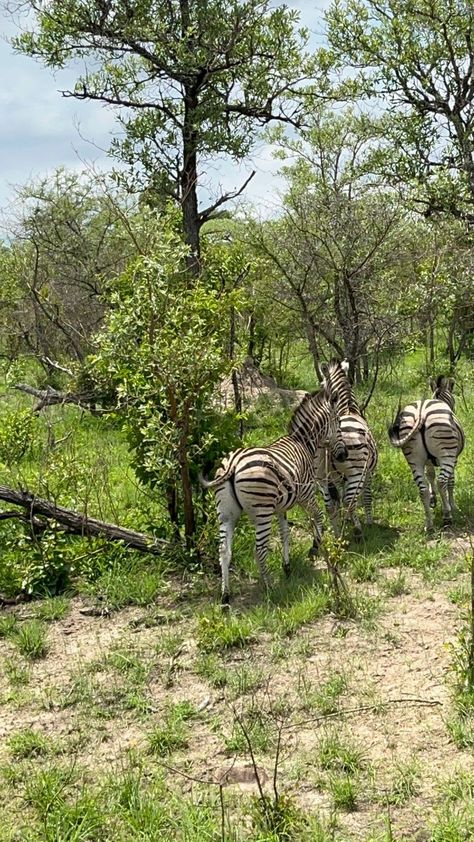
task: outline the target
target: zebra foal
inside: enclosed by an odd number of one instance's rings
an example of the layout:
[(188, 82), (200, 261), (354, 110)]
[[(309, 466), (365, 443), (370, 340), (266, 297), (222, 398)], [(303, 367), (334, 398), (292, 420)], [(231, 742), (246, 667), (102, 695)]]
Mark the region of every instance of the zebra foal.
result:
[(283, 549), (283, 566), (286, 574), (290, 572), (289, 549), (289, 531), (286, 512), (296, 504), (301, 505), (308, 513), (313, 533), (313, 553), (317, 552), (322, 534), (322, 517), (315, 495), (315, 461), (318, 445), (328, 438), (341, 460), (347, 456), (340, 434), (340, 425), (337, 409), (337, 394), (332, 394), (329, 388), (324, 388), (320, 392), (306, 395), (293, 413), (287, 434), (268, 446), (240, 448), (225, 457), (214, 480), (210, 481), (200, 478), (203, 486), (215, 490), (220, 531), (219, 555), (222, 577), (222, 605), (228, 605), (230, 600), (229, 576), (234, 528), (242, 512), (248, 515), (256, 530), (256, 560), (261, 578), (268, 589), (271, 583), (266, 563), (273, 514), (277, 514)]
[(321, 490), (329, 517), (336, 535), (340, 534), (340, 520), (339, 511), (342, 492), (345, 513), (352, 521), (354, 528), (354, 534), (358, 539), (362, 534), (361, 523), (355, 507), (360, 496), (365, 510), (367, 524), (373, 524), (372, 511), (371, 478), (377, 464), (377, 447), (373, 436), (360, 408), (348, 378), (349, 362), (334, 360), (319, 367), (323, 385), (329, 384), (338, 393), (338, 411), (340, 418), (342, 439), (347, 451), (347, 458), (344, 462), (338, 461), (332, 450), (319, 448), (317, 467), (318, 484)]
[(427, 532), (433, 529), (432, 508), (436, 507), (435, 474), (435, 467), (439, 467), (438, 488), (442, 502), (443, 520), (444, 525), (451, 525), (454, 506), (454, 497), (455, 469), (458, 458), (464, 448), (465, 438), (463, 428), (454, 413), (455, 401), (453, 394), (454, 380), (448, 377), (440, 376), (436, 380), (432, 379), (430, 383), (433, 393), (432, 399), (418, 400), (399, 411), (388, 432), (391, 444), (401, 449), (410, 467), (424, 507)]

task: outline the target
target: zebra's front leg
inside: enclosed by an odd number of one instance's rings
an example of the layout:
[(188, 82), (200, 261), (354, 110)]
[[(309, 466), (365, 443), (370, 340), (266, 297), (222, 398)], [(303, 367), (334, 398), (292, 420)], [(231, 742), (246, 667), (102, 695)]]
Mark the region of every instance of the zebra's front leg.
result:
[(344, 496), (344, 507), (345, 517), (349, 518), (352, 521), (353, 527), (354, 538), (359, 541), (362, 537), (362, 527), (360, 519), (357, 513), (357, 502), (359, 487), (359, 476), (350, 476), (346, 484)]
[(305, 502), (300, 501), (300, 503), (305, 509), (309, 518), (311, 527), (313, 534), (313, 544), (308, 553), (309, 557), (317, 556), (323, 535), (323, 518), (321, 510), (315, 497), (314, 497)]
[(340, 518), (339, 494), (337, 486), (335, 484), (330, 482), (331, 483), (321, 483), (320, 487), (323, 497), (326, 509), (331, 522), (332, 529), (336, 537), (339, 537), (341, 531)]
[(434, 465), (429, 461), (426, 467), (426, 473), (428, 481), (430, 492), (430, 507), (435, 509), (437, 501), (435, 486), (436, 479), (435, 476), (435, 470)]
[(278, 520), (281, 539), (282, 543), (283, 561), (283, 569), (286, 577), (289, 577), (290, 573), (289, 544), (289, 528), (286, 513), (278, 513)]

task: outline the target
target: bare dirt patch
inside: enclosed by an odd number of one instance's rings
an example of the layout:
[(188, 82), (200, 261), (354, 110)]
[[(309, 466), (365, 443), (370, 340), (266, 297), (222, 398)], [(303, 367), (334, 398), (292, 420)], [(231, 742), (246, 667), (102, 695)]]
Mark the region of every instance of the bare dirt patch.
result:
[[(0, 764), (10, 760), (7, 738), (21, 729), (34, 728), (52, 736), (70, 738), (75, 758), (95, 775), (121, 761), (130, 748), (148, 755), (147, 739), (154, 728), (164, 725), (166, 712), (179, 702), (190, 702), (195, 713), (187, 725), (187, 747), (166, 758), (150, 757), (149, 762), (183, 769), (197, 778), (224, 783), (226, 787), (255, 788), (254, 774), (245, 749), (231, 751), (226, 745), (235, 728), (234, 714), (244, 715), (250, 706), (270, 713), (268, 730), (282, 728), (282, 751), (278, 778), (280, 789), (290, 789), (302, 806), (330, 815), (333, 800), (326, 785), (331, 773), (321, 768), (321, 744), (331, 734), (357, 746), (361, 755), (357, 811), (337, 814), (342, 839), (365, 840), (374, 831), (384, 829), (388, 808), (396, 839), (422, 839), (437, 802), (439, 780), (462, 768), (474, 773), (474, 760), (469, 752), (457, 749), (450, 740), (445, 721), (452, 715), (449, 682), (451, 655), (447, 645), (455, 640), (460, 621), (460, 608), (448, 600), (448, 584), (427, 585), (419, 575), (406, 574), (410, 592), (387, 600), (374, 628), (328, 616), (301, 629), (293, 638), (275, 642), (269, 635), (251, 647), (215, 656), (231, 678), (244, 668), (262, 673), (258, 688), (246, 693), (214, 685), (195, 672), (198, 657), (194, 619), (149, 628), (137, 621), (148, 613), (142, 608), (125, 609), (109, 617), (87, 617), (80, 613), (83, 603), (76, 598), (67, 617), (49, 625), (47, 657), (30, 665), (30, 682), (16, 696), (2, 668), (2, 702), (0, 706)], [(117, 682), (128, 681), (127, 688), (134, 688), (134, 679), (115, 674), (109, 665), (93, 681), (98, 696), (93, 705), (80, 700), (69, 705), (56, 702), (71, 688), (74, 674), (84, 673), (118, 646), (140, 657), (149, 669), (142, 688), (147, 703), (141, 708), (110, 694)], [(386, 799), (398, 766), (415, 762), (418, 768), (416, 787), (405, 803), (387, 807)], [(336, 674), (345, 676), (346, 686), (335, 705), (335, 713), (323, 714), (310, 697)], [(273, 779), (274, 743), (267, 750), (255, 752), (263, 781), (270, 788)], [(14, 645), (7, 640), (0, 640), (0, 663), (15, 656)], [(163, 646), (163, 637), (173, 632), (183, 639), (171, 654)], [(277, 658), (272, 644), (281, 643), (284, 650)]]

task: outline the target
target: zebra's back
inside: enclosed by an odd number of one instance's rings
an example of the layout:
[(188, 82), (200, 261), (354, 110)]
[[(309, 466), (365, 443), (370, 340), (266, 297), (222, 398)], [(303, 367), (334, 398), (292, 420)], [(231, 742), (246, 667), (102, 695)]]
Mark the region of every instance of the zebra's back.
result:
[(270, 445), (263, 447), (249, 447), (235, 451), (228, 456), (219, 473), (226, 473), (232, 468), (232, 482), (236, 499), (243, 510), (251, 517), (264, 510), (273, 512), (286, 510), (313, 492), (314, 480), (314, 464), (308, 450), (301, 444), (288, 435)]

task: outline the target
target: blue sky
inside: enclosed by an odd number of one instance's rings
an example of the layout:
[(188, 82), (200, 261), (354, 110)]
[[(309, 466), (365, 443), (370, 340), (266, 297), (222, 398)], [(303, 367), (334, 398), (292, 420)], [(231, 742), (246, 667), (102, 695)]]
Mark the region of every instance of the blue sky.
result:
[[(14, 185), (22, 185), (33, 178), (45, 176), (57, 167), (79, 170), (91, 165), (101, 169), (109, 169), (112, 163), (105, 153), (117, 128), (112, 111), (97, 103), (82, 102), (62, 97), (59, 91), (74, 86), (75, 74), (69, 70), (54, 73), (32, 59), (15, 53), (7, 40), (19, 31), (8, 18), (2, 17), (0, 27), (0, 71), (5, 83), (0, 90), (0, 156), (2, 163), (0, 174), (0, 209), (8, 213), (15, 195)], [(279, 164), (273, 159), (269, 147), (261, 143), (249, 161), (239, 167), (232, 163), (219, 161), (213, 166), (207, 166), (206, 177), (215, 195), (221, 189), (226, 191), (238, 189), (252, 169), (257, 169), (257, 174), (245, 192), (246, 201), (253, 201), (265, 215), (278, 203), (277, 194), (281, 183), (276, 174)], [(328, 5), (328, 0), (298, 0), (290, 5), (299, 10), (301, 23), (312, 30), (312, 47), (320, 40), (322, 25), (322, 9)]]

